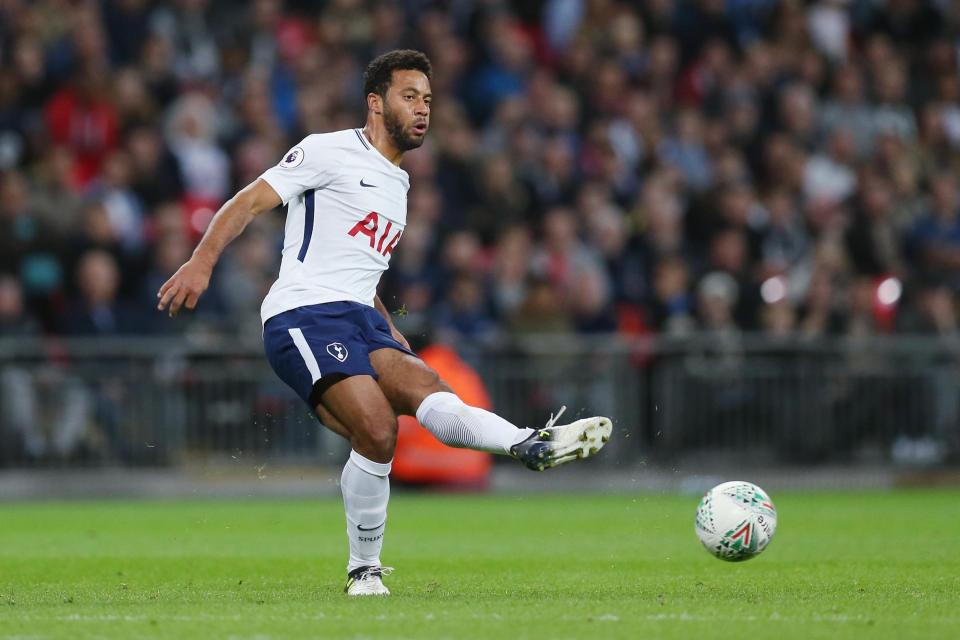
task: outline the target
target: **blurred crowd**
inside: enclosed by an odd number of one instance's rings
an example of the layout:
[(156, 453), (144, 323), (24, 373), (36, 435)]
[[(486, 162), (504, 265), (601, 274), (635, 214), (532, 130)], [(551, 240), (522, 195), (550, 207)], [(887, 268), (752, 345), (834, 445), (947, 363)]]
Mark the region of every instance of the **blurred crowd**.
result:
[(406, 320), (471, 342), (546, 331), (686, 334), (697, 331), (804, 336), (958, 332), (957, 293), (960, 288), (960, 5), (946, 0), (525, 0), (328, 0), (231, 2), (215, 0), (0, 0), (0, 335), (102, 335), (208, 331), (258, 337), (260, 301), (277, 273), (284, 220), (282, 211), (262, 216), (227, 250), (197, 311), (172, 320), (155, 312), (155, 292), (187, 257), (216, 209), (308, 133), (363, 126), (362, 71), (371, 57), (399, 46), (424, 50), (434, 64), (432, 129), (427, 142), (403, 161), (411, 177), (408, 226), (382, 285), (381, 299)]

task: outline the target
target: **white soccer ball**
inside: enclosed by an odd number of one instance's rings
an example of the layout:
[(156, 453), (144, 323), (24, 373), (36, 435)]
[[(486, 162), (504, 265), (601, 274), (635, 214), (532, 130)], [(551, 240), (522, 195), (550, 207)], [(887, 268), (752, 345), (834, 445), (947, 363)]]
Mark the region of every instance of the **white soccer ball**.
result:
[(775, 533), (777, 522), (777, 512), (769, 496), (759, 486), (743, 481), (731, 481), (716, 486), (705, 494), (698, 505), (695, 522), (696, 532), (702, 544), (710, 553), (723, 560), (736, 562), (750, 559), (760, 554), (767, 546)]

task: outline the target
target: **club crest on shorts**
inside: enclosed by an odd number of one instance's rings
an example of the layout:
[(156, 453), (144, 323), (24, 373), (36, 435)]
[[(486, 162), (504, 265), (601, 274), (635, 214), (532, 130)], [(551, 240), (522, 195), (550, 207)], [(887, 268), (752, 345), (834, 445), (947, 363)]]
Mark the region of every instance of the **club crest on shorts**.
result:
[(340, 362), (342, 362), (346, 360), (348, 356), (348, 352), (346, 348), (342, 343), (336, 342), (327, 345), (326, 349), (329, 354)]

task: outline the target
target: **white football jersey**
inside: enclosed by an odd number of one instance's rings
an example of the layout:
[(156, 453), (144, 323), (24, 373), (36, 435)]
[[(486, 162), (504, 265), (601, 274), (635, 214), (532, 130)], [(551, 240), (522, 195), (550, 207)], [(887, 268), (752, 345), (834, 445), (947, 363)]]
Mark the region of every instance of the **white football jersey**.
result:
[(279, 276), (263, 301), (261, 312), (263, 322), (280, 313), (302, 306), (339, 301), (351, 301), (373, 306), (377, 285), (405, 228), (407, 209), (408, 174), (392, 163), (373, 146), (358, 128), (329, 133), (309, 135), (286, 154), (280, 163), (264, 172), (261, 177), (275, 190), (287, 207), (282, 261)]

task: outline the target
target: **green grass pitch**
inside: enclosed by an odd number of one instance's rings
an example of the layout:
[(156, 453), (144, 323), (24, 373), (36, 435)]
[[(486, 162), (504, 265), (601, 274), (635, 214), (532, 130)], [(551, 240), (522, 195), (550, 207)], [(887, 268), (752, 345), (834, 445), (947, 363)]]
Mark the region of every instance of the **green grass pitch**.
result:
[(747, 563), (728, 564), (708, 556), (692, 531), (696, 497), (638, 495), (537, 497), (394, 495), (383, 561), (398, 568), (387, 582), (395, 594), (388, 599), (348, 600), (342, 593), (346, 539), (339, 501), (74, 502), (0, 505), (0, 638), (412, 638), (592, 638), (908, 638), (960, 638), (960, 492), (911, 490), (888, 493), (774, 494), (780, 517), (778, 533), (764, 555)]

